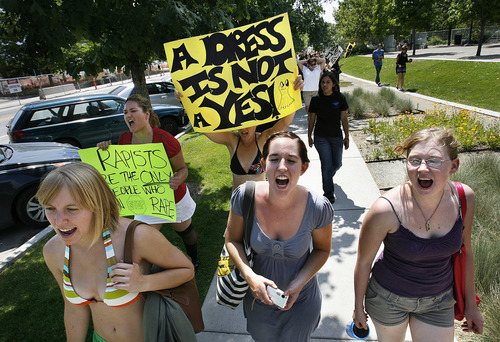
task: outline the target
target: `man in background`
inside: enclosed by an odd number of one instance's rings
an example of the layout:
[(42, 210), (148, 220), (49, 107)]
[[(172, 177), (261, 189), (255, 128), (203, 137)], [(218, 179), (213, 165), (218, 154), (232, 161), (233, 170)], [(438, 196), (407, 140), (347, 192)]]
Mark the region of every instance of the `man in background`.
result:
[[(299, 68), (303, 75), (304, 83), (304, 87), (302, 91), (306, 112), (308, 112), (310, 102), (312, 97), (318, 94), (319, 85), (319, 81), (324, 68), (326, 64), (326, 59), (318, 57), (314, 57), (307, 60), (301, 60), (297, 63)], [(307, 67), (304, 68), (304, 66), (307, 62)]]
[(376, 75), (375, 82), (379, 87), (381, 86), (380, 77), (380, 73), (382, 66), (382, 59), (384, 59), (384, 50), (382, 49), (382, 45), (383, 44), (379, 43), (377, 49), (373, 51), (372, 56), (372, 57), (376, 71)]

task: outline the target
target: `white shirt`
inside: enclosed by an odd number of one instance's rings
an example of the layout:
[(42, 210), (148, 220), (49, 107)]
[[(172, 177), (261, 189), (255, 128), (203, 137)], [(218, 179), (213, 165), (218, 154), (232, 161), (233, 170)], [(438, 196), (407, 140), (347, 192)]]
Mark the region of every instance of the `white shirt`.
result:
[(321, 74), (321, 67), (319, 64), (311, 71), (308, 66), (304, 66), (302, 71), (304, 78), (304, 86), (303, 91), (318, 91), (319, 87), (319, 82)]

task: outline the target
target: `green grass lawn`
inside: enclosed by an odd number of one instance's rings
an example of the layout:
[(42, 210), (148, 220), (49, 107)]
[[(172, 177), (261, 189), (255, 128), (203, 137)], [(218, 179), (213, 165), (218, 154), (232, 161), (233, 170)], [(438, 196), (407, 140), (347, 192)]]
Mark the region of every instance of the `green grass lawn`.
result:
[[(418, 53), (413, 59), (412, 63), (407, 64), (407, 72), (405, 78), (404, 89), (421, 94), (449, 101), (500, 112), (500, 102), (497, 97), (500, 92), (500, 63), (490, 62), (456, 61), (418, 60)], [(347, 74), (368, 80), (374, 80), (376, 74), (371, 57), (354, 56), (343, 60), (342, 71)], [(395, 58), (385, 58), (380, 76), (382, 84), (396, 86), (397, 78), (395, 71)]]

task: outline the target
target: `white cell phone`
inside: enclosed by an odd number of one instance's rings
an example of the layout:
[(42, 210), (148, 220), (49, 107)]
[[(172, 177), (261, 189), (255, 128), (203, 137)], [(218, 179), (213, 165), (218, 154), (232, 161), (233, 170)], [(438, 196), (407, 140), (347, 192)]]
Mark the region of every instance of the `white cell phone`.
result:
[(285, 296), (283, 291), (279, 289), (276, 289), (268, 285), (267, 288), (267, 292), (273, 303), (277, 306), (281, 308), (285, 307), (289, 296)]

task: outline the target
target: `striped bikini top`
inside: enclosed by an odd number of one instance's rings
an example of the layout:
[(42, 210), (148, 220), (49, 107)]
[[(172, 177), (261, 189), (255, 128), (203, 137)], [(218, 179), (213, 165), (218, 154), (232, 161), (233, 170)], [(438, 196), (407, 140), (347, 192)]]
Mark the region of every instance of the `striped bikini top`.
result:
[[(117, 262), (110, 235), (109, 230), (103, 232), (104, 243), (107, 260), (108, 269), (107, 270), (108, 275), (103, 302), (108, 306), (117, 307), (125, 306), (134, 302), (140, 297), (140, 293), (131, 293), (125, 290), (115, 289), (114, 286), (116, 283), (112, 281), (109, 275), (113, 267)], [(70, 251), (70, 246), (66, 244), (65, 251), (65, 257), (63, 271), (63, 288), (66, 299), (71, 303), (77, 305), (87, 305), (93, 303), (97, 303), (98, 301), (94, 299), (86, 299), (79, 296), (75, 291), (71, 282), (69, 269)]]

